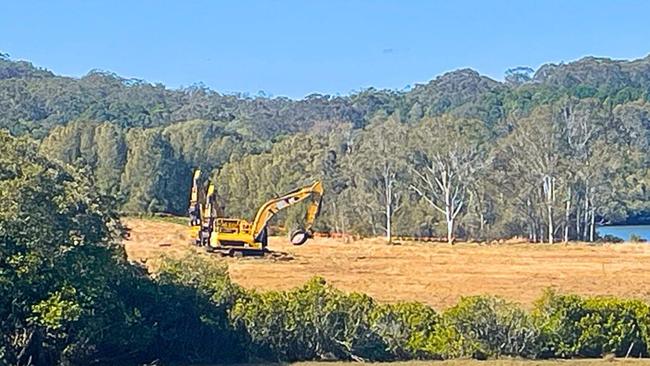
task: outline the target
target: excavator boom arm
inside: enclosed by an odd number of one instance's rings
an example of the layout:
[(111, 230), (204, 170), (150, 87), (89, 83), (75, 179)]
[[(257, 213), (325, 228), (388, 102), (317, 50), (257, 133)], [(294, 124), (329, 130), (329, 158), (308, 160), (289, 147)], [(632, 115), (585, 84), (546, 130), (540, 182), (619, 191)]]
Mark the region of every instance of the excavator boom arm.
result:
[(267, 201), (258, 211), (253, 222), (252, 231), (254, 237), (257, 238), (262, 232), (271, 218), (279, 211), (296, 204), (306, 199), (311, 197), (312, 201), (307, 210), (306, 219), (306, 230), (310, 233), (314, 222), (319, 213), (322, 199), (323, 189), (321, 182), (317, 181), (311, 185), (300, 188), (289, 193), (281, 197)]
[(190, 220), (190, 226), (196, 226), (200, 225), (202, 218), (202, 212), (203, 206), (200, 201), (199, 192), (199, 180), (201, 173), (200, 169), (196, 169), (193, 174), (190, 201), (188, 212)]
[(199, 179), (201, 174), (201, 170), (200, 169), (196, 169), (193, 174), (192, 183), (190, 202), (190, 206), (191, 205), (198, 203), (199, 199), (199, 194), (198, 190), (199, 186)]

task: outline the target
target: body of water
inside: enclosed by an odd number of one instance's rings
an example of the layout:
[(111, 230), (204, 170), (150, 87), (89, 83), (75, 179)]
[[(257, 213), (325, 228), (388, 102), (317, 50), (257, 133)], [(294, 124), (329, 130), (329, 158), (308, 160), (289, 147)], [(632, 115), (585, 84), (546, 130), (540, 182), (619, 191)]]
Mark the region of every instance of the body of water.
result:
[(619, 226), (602, 226), (597, 228), (598, 233), (602, 236), (607, 235), (612, 235), (624, 239), (625, 241), (629, 241), (631, 235), (635, 234), (646, 240), (650, 241), (650, 225), (621, 225)]

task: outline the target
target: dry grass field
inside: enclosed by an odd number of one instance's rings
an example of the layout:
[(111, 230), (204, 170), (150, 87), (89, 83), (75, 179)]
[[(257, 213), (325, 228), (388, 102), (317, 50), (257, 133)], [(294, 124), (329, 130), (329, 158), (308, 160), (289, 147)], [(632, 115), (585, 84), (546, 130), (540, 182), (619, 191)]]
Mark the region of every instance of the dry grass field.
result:
[[(513, 244), (486, 245), (461, 243), (456, 245), (405, 242), (397, 245), (388, 245), (380, 239), (369, 239), (345, 243), (341, 239), (316, 238), (299, 247), (292, 246), (285, 237), (272, 237), (269, 244), (270, 249), (288, 253), (293, 260), (275, 260), (267, 258), (223, 258), (212, 254), (214, 260), (226, 261), (234, 281), (248, 288), (269, 289), (286, 289), (301, 285), (312, 276), (319, 275), (338, 288), (349, 292), (354, 291), (366, 293), (381, 301), (417, 300), (441, 309), (455, 304), (461, 296), (480, 294), (493, 294), (529, 306), (549, 287), (565, 292), (587, 295), (612, 295), (645, 299), (650, 299), (650, 244), (614, 244), (610, 245), (562, 244), (551, 245)], [(163, 254), (180, 257), (196, 250), (196, 255), (208, 255), (190, 245), (186, 226), (173, 223), (129, 218), (123, 221), (131, 229), (130, 238), (126, 243), (127, 253), (132, 260), (145, 260), (150, 265)]]

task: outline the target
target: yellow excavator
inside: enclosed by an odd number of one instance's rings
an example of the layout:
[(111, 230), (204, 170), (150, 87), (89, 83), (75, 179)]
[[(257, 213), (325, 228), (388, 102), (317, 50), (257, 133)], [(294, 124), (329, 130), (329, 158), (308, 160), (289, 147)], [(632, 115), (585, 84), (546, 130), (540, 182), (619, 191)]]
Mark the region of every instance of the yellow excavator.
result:
[(307, 199), (312, 198), (305, 216), (305, 227), (292, 232), (290, 236), (291, 243), (295, 245), (302, 245), (313, 236), (313, 225), (320, 211), (323, 189), (321, 182), (317, 181), (310, 185), (299, 188), (280, 197), (269, 200), (260, 207), (252, 223), (246, 220), (225, 217), (223, 207), (219, 205), (213, 184), (209, 181), (204, 197), (200, 197), (199, 191), (201, 170), (196, 169), (193, 176), (190, 200), (189, 215), (190, 234), (197, 245), (206, 247), (208, 251), (212, 251), (231, 256), (256, 255), (262, 255), (267, 251), (268, 235), (267, 225), (269, 221), (275, 214), (284, 209)]

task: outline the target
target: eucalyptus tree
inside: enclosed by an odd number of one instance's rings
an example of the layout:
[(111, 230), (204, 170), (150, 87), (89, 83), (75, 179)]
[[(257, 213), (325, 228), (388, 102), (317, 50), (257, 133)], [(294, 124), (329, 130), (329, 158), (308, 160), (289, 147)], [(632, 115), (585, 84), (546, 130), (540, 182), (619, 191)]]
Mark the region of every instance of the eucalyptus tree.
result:
[(453, 244), (457, 218), (467, 206), (470, 188), (477, 175), (477, 171), (483, 168), (486, 148), (485, 143), (488, 133), (482, 121), (470, 119), (457, 119), (450, 116), (444, 116), (440, 118), (424, 119), (412, 132), (412, 147), (414, 151), (410, 163), (413, 178), (410, 188), (426, 201), (436, 211), (443, 215), (445, 220), (447, 229), (446, 235), (448, 243)]
[(564, 138), (565, 130), (551, 107), (541, 107), (532, 111), (531, 115), (513, 121), (513, 131), (501, 140), (498, 147), (501, 159), (504, 163), (505, 177), (502, 188), (514, 202), (515, 209), (519, 211), (521, 215), (528, 218), (529, 238), (534, 241), (542, 240), (545, 226), (546, 237), (549, 243), (553, 243), (556, 233), (556, 211), (560, 194), (568, 185), (566, 174), (566, 162), (564, 158), (566, 147)]
[[(593, 241), (594, 223), (595, 219), (594, 200), (596, 176), (602, 170), (597, 166), (602, 163), (604, 157), (596, 159), (595, 141), (603, 137), (607, 116), (599, 101), (594, 99), (587, 99), (579, 100), (568, 98), (563, 104), (559, 112), (559, 120), (563, 125), (565, 132), (567, 151), (567, 162), (570, 166), (569, 172), (571, 184), (567, 189), (565, 212), (565, 221), (564, 240), (567, 241), (569, 237), (569, 225), (572, 207), (572, 200), (575, 200), (575, 237), (585, 239), (589, 237)], [(579, 204), (582, 198), (583, 205)]]
[[(393, 115), (389, 117), (376, 117), (371, 123), (369, 127), (359, 134), (348, 157), (349, 171), (352, 187), (358, 191), (358, 195), (367, 197), (351, 204), (358, 206), (362, 206), (373, 228), (378, 226), (384, 233), (387, 241), (391, 243), (394, 230), (394, 217), (399, 214), (406, 201), (407, 185), (407, 169), (406, 160), (409, 143), (407, 136), (407, 126), (400, 122), (397, 116)], [(380, 214), (382, 219), (375, 219), (376, 213)]]

